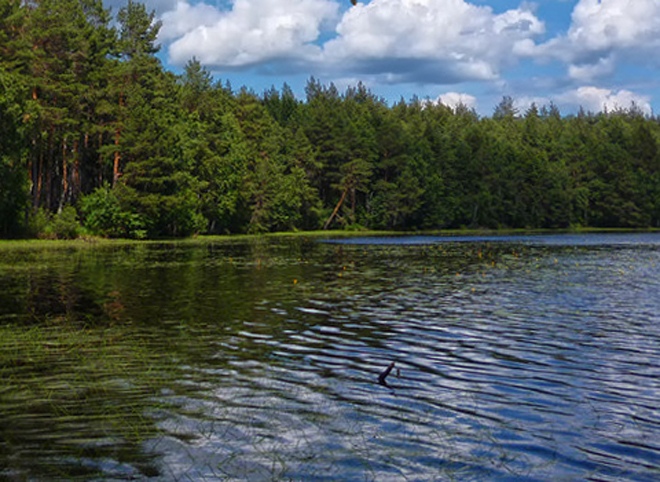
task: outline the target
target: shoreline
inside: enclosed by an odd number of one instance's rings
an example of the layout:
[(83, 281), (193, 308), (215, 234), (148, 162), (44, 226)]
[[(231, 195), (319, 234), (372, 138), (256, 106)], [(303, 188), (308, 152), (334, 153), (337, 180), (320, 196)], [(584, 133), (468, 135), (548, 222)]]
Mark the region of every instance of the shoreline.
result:
[(293, 231), (253, 234), (201, 235), (196, 235), (183, 238), (158, 238), (138, 240), (126, 238), (107, 238), (92, 236), (85, 236), (72, 239), (43, 239), (35, 238), (13, 239), (0, 239), (0, 250), (14, 248), (71, 247), (116, 246), (144, 244), (173, 243), (188, 244), (186, 243), (201, 244), (242, 240), (278, 238), (299, 238), (303, 237), (316, 238), (330, 237), (335, 238), (369, 237), (452, 236), (477, 236), (556, 234), (590, 234), (627, 233), (660, 233), (660, 228), (605, 228), (581, 227), (579, 228), (545, 229), (506, 228), (502, 229), (447, 229), (402, 231), (358, 230), (331, 230)]

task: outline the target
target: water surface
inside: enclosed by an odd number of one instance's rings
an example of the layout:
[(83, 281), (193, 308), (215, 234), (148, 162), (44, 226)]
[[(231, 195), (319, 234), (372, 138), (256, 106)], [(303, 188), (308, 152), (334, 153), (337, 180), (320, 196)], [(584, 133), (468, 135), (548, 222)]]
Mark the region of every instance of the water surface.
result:
[[(604, 235), (355, 238), (323, 241), (301, 238), (143, 244), (77, 248), (2, 248), (0, 259), (0, 479), (68, 479), (241, 480), (657, 480), (660, 476), (660, 259), (659, 234), (612, 234)], [(393, 360), (397, 367), (387, 379), (389, 387), (377, 384), (378, 375)]]

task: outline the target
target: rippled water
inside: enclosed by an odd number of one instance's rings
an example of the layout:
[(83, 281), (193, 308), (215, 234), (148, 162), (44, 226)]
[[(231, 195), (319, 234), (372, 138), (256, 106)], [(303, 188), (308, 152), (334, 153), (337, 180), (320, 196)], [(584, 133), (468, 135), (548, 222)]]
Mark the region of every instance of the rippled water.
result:
[[(355, 238), (323, 241), (301, 238), (148, 244), (76, 248), (0, 248), (0, 478), (210, 480), (660, 480), (660, 235), (656, 234), (464, 237)], [(396, 366), (383, 386), (377, 383), (379, 374), (394, 360)]]

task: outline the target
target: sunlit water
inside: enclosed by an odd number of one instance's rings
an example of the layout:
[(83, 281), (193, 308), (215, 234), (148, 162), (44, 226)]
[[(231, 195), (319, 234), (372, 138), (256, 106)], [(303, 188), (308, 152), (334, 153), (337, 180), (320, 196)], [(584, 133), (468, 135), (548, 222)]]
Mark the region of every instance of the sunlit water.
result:
[[(0, 480), (65, 479), (246, 480), (660, 480), (660, 234), (610, 235), (430, 238), (426, 237), (322, 240), (298, 238), (149, 244), (77, 248), (1, 248), (0, 258)], [(383, 385), (377, 383), (379, 374), (394, 360), (396, 366)]]

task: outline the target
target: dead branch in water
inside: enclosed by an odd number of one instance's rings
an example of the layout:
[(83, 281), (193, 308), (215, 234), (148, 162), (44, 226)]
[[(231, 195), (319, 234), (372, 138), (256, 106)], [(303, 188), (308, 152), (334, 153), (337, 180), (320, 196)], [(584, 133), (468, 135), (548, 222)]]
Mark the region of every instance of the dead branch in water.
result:
[(395, 366), (395, 362), (391, 362), (387, 368), (379, 375), (378, 379), (378, 383), (384, 386), (388, 386), (386, 379)]

